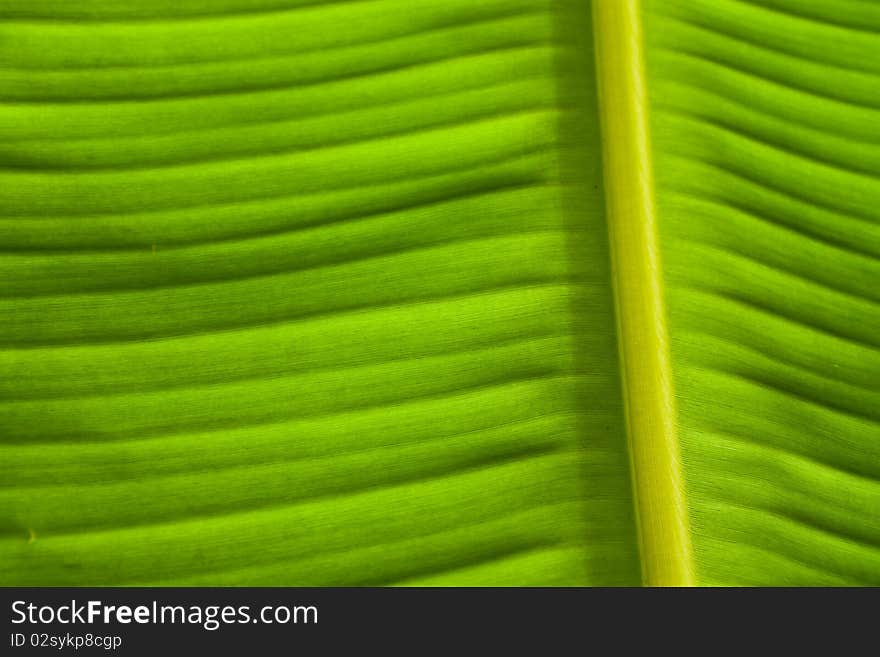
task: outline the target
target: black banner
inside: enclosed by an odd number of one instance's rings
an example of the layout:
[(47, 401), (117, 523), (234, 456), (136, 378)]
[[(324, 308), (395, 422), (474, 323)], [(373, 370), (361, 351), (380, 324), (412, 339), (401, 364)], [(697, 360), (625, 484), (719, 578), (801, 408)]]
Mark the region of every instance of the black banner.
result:
[(801, 641), (816, 649), (823, 640), (837, 652), (865, 633), (876, 651), (877, 590), (785, 589), (698, 590), (666, 589), (403, 589), (378, 588), (320, 589), (260, 588), (6, 588), (2, 592), (6, 632), (0, 654), (87, 654), (143, 655), (276, 653), (338, 654), (343, 652), (410, 654), (451, 650), (457, 655), (483, 650), (538, 654), (618, 654), (647, 641), (676, 650), (708, 640), (705, 649), (766, 646), (774, 639), (787, 649)]

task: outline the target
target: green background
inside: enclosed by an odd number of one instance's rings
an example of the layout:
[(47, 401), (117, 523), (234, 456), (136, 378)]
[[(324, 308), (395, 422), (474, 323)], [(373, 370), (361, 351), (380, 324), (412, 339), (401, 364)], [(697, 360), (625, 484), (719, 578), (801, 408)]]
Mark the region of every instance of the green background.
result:
[[(4, 1), (0, 13), (0, 583), (48, 585), (339, 585), (388, 584), (637, 585), (641, 580), (619, 380), (602, 185), (590, 5), (580, 0), (368, 0), (316, 3), (299, 0)], [(644, 15), (653, 151), (681, 440), (699, 581), (704, 584), (880, 584), (880, 6), (849, 0), (647, 0)]]

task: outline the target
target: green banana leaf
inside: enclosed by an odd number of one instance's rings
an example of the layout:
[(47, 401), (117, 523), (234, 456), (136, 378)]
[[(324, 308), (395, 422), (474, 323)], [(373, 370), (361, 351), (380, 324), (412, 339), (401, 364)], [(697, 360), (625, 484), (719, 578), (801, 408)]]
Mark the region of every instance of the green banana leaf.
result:
[[(853, 0), (398, 0), (0, 0), (0, 585), (880, 585), (880, 4)], [(647, 239), (645, 251), (627, 235), (632, 228)]]

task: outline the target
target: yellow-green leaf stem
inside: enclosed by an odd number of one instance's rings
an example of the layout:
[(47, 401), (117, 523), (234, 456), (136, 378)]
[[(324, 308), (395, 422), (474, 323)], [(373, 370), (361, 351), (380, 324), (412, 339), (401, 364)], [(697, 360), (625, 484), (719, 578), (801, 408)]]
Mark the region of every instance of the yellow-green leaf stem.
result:
[(676, 430), (667, 333), (656, 228), (648, 134), (639, 4), (638, 0), (598, 0), (593, 4), (600, 114), (603, 134), (603, 157), (610, 246), (616, 302), (619, 346), (644, 584), (651, 585), (692, 585), (694, 580), (687, 515)]

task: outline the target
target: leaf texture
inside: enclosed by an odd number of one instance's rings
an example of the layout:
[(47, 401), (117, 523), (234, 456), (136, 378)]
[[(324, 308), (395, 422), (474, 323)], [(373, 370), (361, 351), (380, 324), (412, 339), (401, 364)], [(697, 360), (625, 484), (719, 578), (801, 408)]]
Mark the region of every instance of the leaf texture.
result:
[(655, 163), (681, 439), (698, 573), (703, 584), (816, 585), (880, 584), (880, 168), (880, 15), (874, 4), (836, 1), (651, 0), (645, 4)]
[[(580, 0), (213, 0), (143, 1), (1, 0), (0, 25), (0, 583), (7, 585), (638, 585), (644, 576), (625, 413), (629, 382), (621, 382), (601, 150), (600, 116), (590, 3)], [(880, 10), (856, 0), (643, 0), (644, 48), (656, 200), (679, 435), (697, 580), (701, 584), (880, 584)]]
[(3, 581), (24, 584), (142, 584), (635, 583), (639, 581), (604, 232), (589, 15), (579, 10), (571, 27), (561, 25), (567, 9), (546, 2), (377, 2), (270, 4), (142, 3), (143, 15), (116, 16), (100, 1), (62, 10), (53, 3), (8, 4), (2, 42), (3, 212), (2, 446)]

